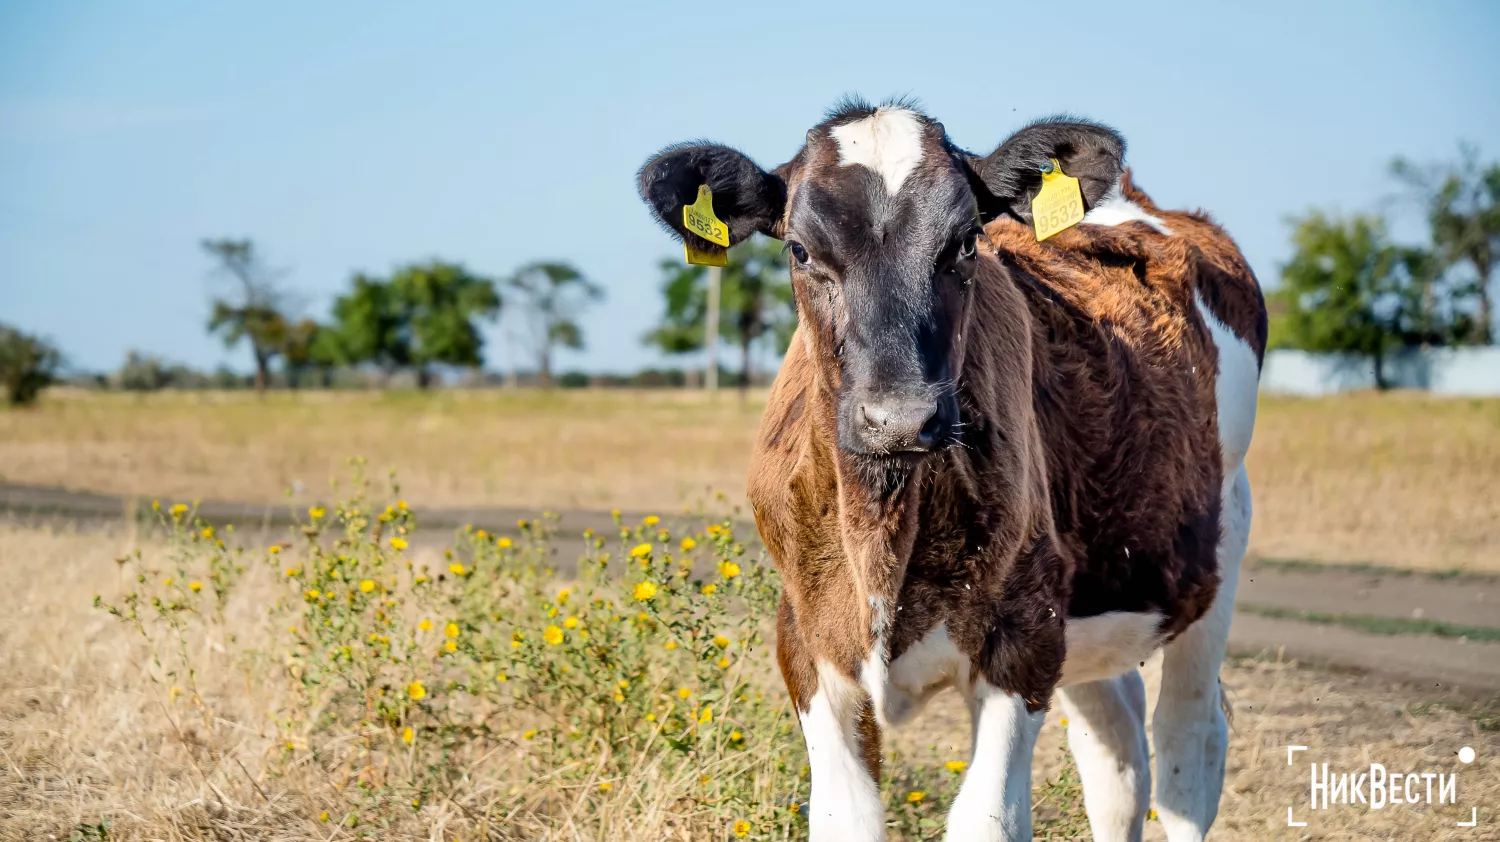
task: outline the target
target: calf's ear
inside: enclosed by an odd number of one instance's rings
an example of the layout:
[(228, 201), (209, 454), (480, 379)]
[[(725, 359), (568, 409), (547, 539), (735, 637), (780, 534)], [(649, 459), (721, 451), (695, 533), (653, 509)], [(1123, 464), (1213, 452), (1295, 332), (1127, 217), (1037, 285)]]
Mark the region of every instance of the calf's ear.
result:
[(638, 174), (639, 193), (661, 223), (680, 239), (697, 249), (719, 249), (684, 226), (683, 207), (696, 201), (700, 186), (705, 184), (711, 189), (714, 214), (728, 227), (731, 246), (758, 232), (775, 236), (786, 204), (786, 186), (781, 177), (763, 170), (745, 155), (727, 146), (698, 142), (688, 142), (667, 147), (647, 161)]
[(1118, 132), (1102, 124), (1065, 117), (1055, 117), (1037, 121), (1019, 130), (986, 157), (968, 157), (971, 184), (975, 189), (982, 216), (988, 219), (1007, 214), (1031, 223), (1031, 201), (1040, 190), (1042, 182), (1041, 166), (1053, 158), (1057, 159), (1064, 174), (1078, 178), (1086, 210), (1095, 206), (1116, 184), (1123, 170), (1126, 143)]

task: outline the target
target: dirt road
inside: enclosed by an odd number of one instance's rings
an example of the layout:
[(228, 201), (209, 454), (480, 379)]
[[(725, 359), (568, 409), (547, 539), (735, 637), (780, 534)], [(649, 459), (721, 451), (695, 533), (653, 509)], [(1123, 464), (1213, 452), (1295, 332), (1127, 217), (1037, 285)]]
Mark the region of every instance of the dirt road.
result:
[[(1242, 571), (1230, 649), (1241, 655), (1261, 654), (1381, 674), (1441, 692), (1485, 697), (1500, 691), (1500, 578), (1476, 576), (1450, 577), (1373, 568), (1347, 569), (1252, 562)], [(124, 499), (115, 496), (40, 486), (0, 484), (0, 516), (42, 521), (61, 519), (84, 522), (136, 517), (149, 513), (150, 499)], [(306, 508), (306, 500), (273, 505), (204, 500), (198, 507), (199, 515), (212, 522), (277, 530), (296, 522)], [(429, 540), (441, 540), (448, 531), (470, 524), (501, 534), (514, 529), (517, 519), (536, 517), (536, 511), (513, 509), (420, 509), (420, 522)], [(562, 567), (582, 550), (578, 536), (586, 527), (608, 534), (615, 528), (610, 513), (568, 510), (561, 514), (561, 537), (554, 546)], [(624, 513), (627, 523), (647, 513)]]

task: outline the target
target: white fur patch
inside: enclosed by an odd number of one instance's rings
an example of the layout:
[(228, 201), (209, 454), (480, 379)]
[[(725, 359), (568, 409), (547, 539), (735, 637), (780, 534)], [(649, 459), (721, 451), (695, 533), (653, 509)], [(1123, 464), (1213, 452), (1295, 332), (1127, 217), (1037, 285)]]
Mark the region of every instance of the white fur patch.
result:
[(877, 636), (871, 649), (861, 669), (860, 681), (869, 694), (872, 706), (879, 725), (884, 728), (887, 724), (885, 716), (886, 704), (885, 698), (888, 687), (887, 665), (888, 651), (887, 642), (884, 636)]
[(1162, 615), (1158, 612), (1108, 612), (1094, 616), (1069, 619), (1066, 626), (1066, 658), (1059, 684), (1063, 686), (1111, 678), (1137, 667), (1159, 647), (1162, 637), (1160, 630)]
[(1169, 235), (1173, 233), (1161, 219), (1147, 212), (1138, 204), (1125, 197), (1118, 181), (1105, 196), (1087, 213), (1081, 222), (1107, 226), (1114, 226), (1133, 221), (1145, 222), (1162, 234)]
[(923, 126), (917, 115), (908, 109), (896, 107), (881, 107), (871, 116), (833, 128), (829, 133), (839, 146), (840, 166), (855, 164), (865, 166), (882, 176), (889, 195), (897, 194), (905, 180), (923, 158), (922, 134)]
[(1083, 683), (1059, 689), (1058, 696), (1068, 721), (1067, 740), (1082, 782), (1085, 807), (1095, 841), (1104, 842), (1139, 841), (1151, 800), (1150, 757), (1145, 728), (1146, 703), (1144, 686), (1139, 670), (1130, 670), (1110, 680)]
[(809, 810), (811, 838), (833, 842), (878, 842), (883, 839), (884, 813), (878, 789), (861, 757), (857, 727), (863, 693), (859, 685), (845, 677), (829, 664), (818, 663), (818, 688), (809, 703), (809, 710), (800, 716), (811, 772)]
[(945, 839), (949, 842), (1000, 842), (1031, 839), (1031, 767), (1036, 738), (1044, 717), (1042, 712), (1028, 713), (1021, 697), (994, 688), (982, 679), (977, 681), (967, 700), (973, 723), (973, 755), (962, 786), (950, 809)]
[(969, 660), (958, 651), (949, 636), (945, 622), (937, 626), (890, 664), (887, 685), (881, 710), (885, 721), (896, 724), (906, 721), (936, 692), (954, 683), (967, 684)]
[(1223, 465), (1226, 479), (1242, 464), (1249, 447), (1256, 417), (1259, 369), (1255, 354), (1248, 344), (1237, 336), (1213, 314), (1204, 302), (1200, 293), (1194, 291), (1195, 304), (1209, 329), (1218, 353), (1218, 372), (1216, 382), (1216, 399)]

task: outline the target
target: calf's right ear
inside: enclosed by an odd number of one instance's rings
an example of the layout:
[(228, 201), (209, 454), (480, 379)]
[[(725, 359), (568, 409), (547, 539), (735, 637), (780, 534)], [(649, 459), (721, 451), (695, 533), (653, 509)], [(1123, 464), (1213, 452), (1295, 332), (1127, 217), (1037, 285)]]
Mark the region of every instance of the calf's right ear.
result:
[(684, 226), (683, 207), (696, 201), (700, 186), (707, 185), (711, 191), (714, 214), (728, 227), (731, 246), (758, 232), (774, 236), (786, 204), (786, 184), (778, 175), (764, 171), (746, 156), (727, 146), (697, 142), (688, 142), (667, 147), (645, 163), (638, 175), (639, 193), (665, 227), (694, 249), (720, 249)]

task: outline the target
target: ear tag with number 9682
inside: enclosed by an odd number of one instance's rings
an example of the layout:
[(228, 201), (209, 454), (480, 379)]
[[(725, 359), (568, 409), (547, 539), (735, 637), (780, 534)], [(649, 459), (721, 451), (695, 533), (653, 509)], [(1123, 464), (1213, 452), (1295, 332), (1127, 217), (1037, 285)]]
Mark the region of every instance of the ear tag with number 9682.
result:
[(1049, 163), (1043, 165), (1042, 172), (1043, 183), (1040, 191), (1032, 200), (1031, 207), (1037, 240), (1042, 241), (1082, 221), (1085, 214), (1078, 180), (1063, 173), (1057, 160), (1051, 158)]
[[(713, 214), (712, 194), (708, 185), (704, 184), (699, 187), (696, 201), (690, 205), (685, 205), (683, 209), (684, 227), (695, 234), (710, 242), (727, 249), (730, 241), (727, 226)], [(722, 267), (727, 265), (727, 252), (717, 249), (701, 250), (686, 242), (684, 246), (686, 261), (690, 264)]]

